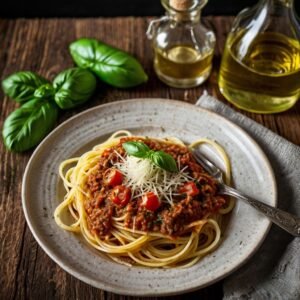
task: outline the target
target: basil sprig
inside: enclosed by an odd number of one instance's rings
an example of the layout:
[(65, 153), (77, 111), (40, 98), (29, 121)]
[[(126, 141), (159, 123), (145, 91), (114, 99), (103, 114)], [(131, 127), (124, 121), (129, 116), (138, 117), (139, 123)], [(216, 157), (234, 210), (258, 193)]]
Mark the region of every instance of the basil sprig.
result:
[(134, 156), (140, 158), (148, 159), (155, 165), (169, 172), (178, 172), (178, 168), (176, 162), (172, 156), (163, 151), (154, 151), (150, 149), (147, 145), (141, 142), (130, 141), (122, 144), (123, 148), (124, 148), (128, 155)]
[(8, 116), (4, 123), (2, 133), (5, 146), (10, 150), (20, 152), (27, 150), (37, 145), (55, 126), (57, 120), (59, 109), (68, 109), (73, 108), (83, 103), (89, 99), (96, 87), (96, 78), (90, 71), (78, 68), (72, 68), (62, 72), (57, 75), (52, 84), (47, 80), (35, 73), (27, 71), (14, 73), (2, 81), (2, 86), (4, 93), (22, 105)]
[[(20, 71), (9, 76), (2, 81), (2, 88), (5, 94), (22, 105), (19, 108), (10, 114), (4, 123), (2, 134), (4, 143), (9, 150), (21, 152), (29, 149), (35, 146), (54, 128), (58, 115), (59, 109), (66, 110), (80, 105), (87, 101), (96, 89), (96, 76), (106, 83), (119, 88), (127, 88), (135, 86), (147, 81), (148, 77), (140, 63), (131, 55), (121, 50), (108, 45), (94, 39), (80, 39), (70, 44), (70, 52), (74, 61), (79, 67), (69, 69), (58, 74), (52, 83), (36, 73), (29, 71)], [(172, 169), (171, 164), (166, 162), (161, 162), (169, 159), (161, 159), (162, 155), (153, 155), (152, 161), (157, 164), (166, 165), (166, 168)]]

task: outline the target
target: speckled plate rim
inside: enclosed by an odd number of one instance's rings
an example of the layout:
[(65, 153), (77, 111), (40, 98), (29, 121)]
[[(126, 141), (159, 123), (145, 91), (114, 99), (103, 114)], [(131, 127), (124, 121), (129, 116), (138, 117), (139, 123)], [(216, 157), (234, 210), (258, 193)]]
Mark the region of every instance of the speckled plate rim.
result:
[(36, 231), (29, 217), (28, 210), (27, 201), (30, 201), (25, 197), (26, 191), (26, 185), (32, 164), (39, 152), (43, 151), (43, 147), (47, 140), (48, 139), (54, 136), (72, 121), (99, 109), (113, 105), (124, 104), (139, 101), (158, 101), (169, 102), (171, 105), (176, 103), (176, 105), (189, 107), (194, 110), (208, 114), (232, 127), (249, 140), (250, 143), (255, 147), (257, 152), (264, 161), (266, 167), (272, 182), (273, 197), (268, 204), (273, 206), (277, 206), (277, 190), (275, 177), (270, 163), (265, 154), (257, 143), (248, 133), (232, 122), (216, 113), (188, 103), (177, 100), (158, 98), (135, 98), (131, 99), (120, 100), (99, 105), (86, 110), (66, 120), (52, 131), (40, 144), (33, 153), (25, 169), (23, 177), (21, 194), (22, 198), (22, 206), (27, 224), (35, 239), (48, 256), (64, 270), (78, 279), (92, 286), (111, 292), (124, 295), (139, 296), (168, 296), (180, 294), (200, 289), (210, 285), (224, 278), (242, 266), (252, 257), (262, 244), (268, 233), (272, 223), (269, 221), (266, 222), (262, 235), (253, 248), (237, 261), (235, 262), (233, 267), (228, 269), (226, 272), (204, 284), (181, 288), (180, 286), (164, 292), (154, 293), (148, 292), (142, 293), (139, 291), (129, 290), (125, 287), (121, 288), (113, 285), (110, 286), (100, 281), (92, 279), (78, 272), (64, 263), (64, 259), (54, 254), (43, 242), (44, 237), (39, 235)]

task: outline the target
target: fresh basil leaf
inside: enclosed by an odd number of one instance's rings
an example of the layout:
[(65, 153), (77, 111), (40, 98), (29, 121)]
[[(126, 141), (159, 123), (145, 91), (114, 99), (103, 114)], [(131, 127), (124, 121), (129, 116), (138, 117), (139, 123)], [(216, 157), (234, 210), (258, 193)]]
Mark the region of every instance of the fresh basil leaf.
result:
[(80, 67), (89, 69), (93, 72), (103, 81), (115, 87), (126, 88), (135, 86), (147, 81), (148, 77), (139, 62), (131, 55), (123, 51), (103, 43), (94, 39), (88, 39), (84, 38), (73, 42), (70, 46), (70, 52), (76, 64)]
[(80, 105), (89, 99), (95, 90), (96, 88), (96, 79), (94, 75), (89, 71), (84, 69), (78, 68), (72, 68), (67, 70), (66, 70), (57, 75), (53, 82), (53, 86), (56, 91), (54, 98), (58, 106), (62, 109), (69, 109)]
[(35, 91), (41, 86), (48, 83), (48, 81), (34, 72), (26, 71), (22, 71), (13, 74), (8, 77), (2, 81), (2, 86), (4, 93), (19, 103), (23, 103), (33, 98)]
[(140, 158), (146, 158), (148, 153), (150, 150), (150, 148), (145, 144), (141, 142), (130, 141), (122, 144), (123, 147), (127, 153), (127, 154)]
[(71, 56), (75, 62), (79, 67), (91, 70), (93, 70), (95, 63), (97, 63), (96, 59), (98, 58), (97, 53), (98, 41), (95, 39), (82, 38), (77, 40), (70, 44), (69, 48)]
[(153, 151), (149, 157), (152, 162), (157, 166), (167, 171), (172, 172), (178, 172), (178, 168), (175, 160), (172, 156), (168, 154), (163, 151)]
[(37, 145), (55, 125), (58, 114), (58, 108), (55, 103), (49, 101), (45, 101), (41, 99), (32, 99), (10, 114), (5, 121), (3, 127), (3, 132), (2, 132), (5, 145), (10, 150), (18, 152), (27, 150)]

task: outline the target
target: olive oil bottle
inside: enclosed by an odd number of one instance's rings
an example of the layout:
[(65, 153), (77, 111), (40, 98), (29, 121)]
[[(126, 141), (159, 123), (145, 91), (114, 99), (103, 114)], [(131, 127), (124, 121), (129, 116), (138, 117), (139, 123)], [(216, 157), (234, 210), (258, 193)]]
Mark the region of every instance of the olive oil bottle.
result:
[(154, 57), (154, 68), (157, 75), (164, 83), (174, 87), (185, 88), (197, 86), (202, 83), (207, 79), (211, 72), (215, 41), (214, 33), (210, 30), (201, 25), (200, 20), (201, 10), (208, 0), (161, 0), (163, 5), (166, 9), (167, 15), (150, 23), (147, 35), (153, 41)]
[[(293, 12), (293, 1), (273, 0), (260, 1), (257, 8), (242, 13), (238, 18), (238, 22), (244, 24), (234, 24), (232, 32), (228, 36), (222, 59), (218, 82), (221, 93), (232, 103), (240, 108), (250, 111), (260, 113), (271, 113), (280, 112), (288, 109), (294, 105), (300, 96), (300, 31), (295, 19), (289, 19), (291, 14), (286, 12)], [(251, 24), (250, 17), (252, 14), (255, 16)]]

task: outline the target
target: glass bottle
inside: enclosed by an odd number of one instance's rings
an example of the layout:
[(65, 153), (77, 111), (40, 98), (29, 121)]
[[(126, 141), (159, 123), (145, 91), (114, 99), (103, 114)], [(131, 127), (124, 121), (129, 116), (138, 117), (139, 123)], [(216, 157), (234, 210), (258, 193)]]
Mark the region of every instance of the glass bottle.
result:
[(147, 33), (148, 38), (152, 40), (154, 52), (154, 68), (157, 75), (164, 83), (173, 87), (182, 88), (187, 88), (199, 85), (207, 79), (211, 71), (212, 65), (212, 60), (215, 43), (215, 36), (213, 32), (203, 26), (200, 22), (201, 11), (208, 0), (160, 0), (166, 11), (166, 15), (150, 23)]
[(245, 9), (236, 17), (226, 42), (221, 64), (218, 82), (221, 93), (232, 103), (238, 107), (246, 110), (258, 113), (272, 113), (284, 111), (292, 107), (300, 96), (300, 27), (295, 13), (293, 0), (260, 0), (257, 5), (250, 9)]

